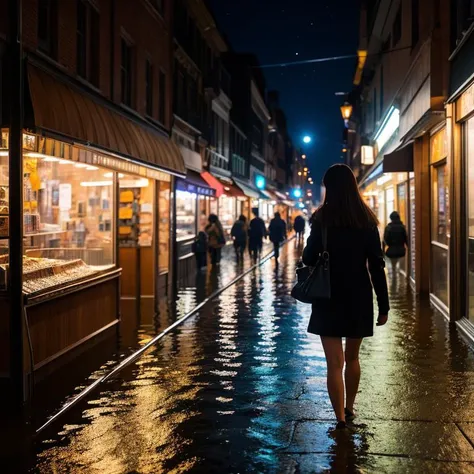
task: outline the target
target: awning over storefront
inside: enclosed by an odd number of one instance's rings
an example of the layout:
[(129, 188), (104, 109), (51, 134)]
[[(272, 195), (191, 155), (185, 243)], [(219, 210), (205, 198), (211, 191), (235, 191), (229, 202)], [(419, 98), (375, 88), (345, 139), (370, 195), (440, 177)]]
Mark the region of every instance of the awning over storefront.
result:
[(201, 174), (202, 170), (202, 160), (200, 154), (187, 148), (183, 146), (179, 146), (180, 151), (187, 169), (195, 171)]
[(35, 126), (45, 132), (66, 137), (81, 143), (122, 155), (137, 162), (155, 166), (160, 169), (183, 177), (186, 171), (183, 158), (176, 144), (149, 125), (110, 107), (91, 94), (59, 79), (32, 64), (28, 64), (28, 76)]
[(233, 184), (225, 182), (222, 180), (220, 180), (222, 184), (224, 187), (224, 194), (228, 196), (229, 197), (241, 198), (245, 198), (245, 196), (241, 189), (240, 189), (236, 186)]
[(283, 201), (288, 199), (288, 196), (287, 196), (279, 191), (275, 190), (274, 193), (277, 197), (279, 200)]
[(225, 194), (224, 185), (215, 177), (210, 173), (206, 171), (201, 174), (201, 176), (204, 180), (209, 186), (210, 187), (215, 190), (216, 194), (214, 196), (219, 197)]
[(401, 140), (406, 143), (416, 138), (421, 136), (433, 128), (440, 123), (445, 120), (446, 116), (444, 111), (436, 111), (430, 110), (425, 113), (411, 129), (403, 136)]
[(186, 179), (177, 178), (176, 183), (176, 188), (179, 190), (201, 195), (215, 197), (216, 195), (216, 190), (208, 186), (207, 182), (202, 178), (200, 174), (191, 170), (187, 171)]
[(235, 184), (240, 188), (247, 197), (254, 199), (259, 199), (260, 197), (259, 193), (250, 188), (249, 186), (243, 183), (239, 180), (234, 180)]
[(413, 165), (413, 141), (411, 141), (399, 147), (391, 153), (384, 155), (383, 164), (383, 173), (404, 172), (410, 172), (414, 170)]

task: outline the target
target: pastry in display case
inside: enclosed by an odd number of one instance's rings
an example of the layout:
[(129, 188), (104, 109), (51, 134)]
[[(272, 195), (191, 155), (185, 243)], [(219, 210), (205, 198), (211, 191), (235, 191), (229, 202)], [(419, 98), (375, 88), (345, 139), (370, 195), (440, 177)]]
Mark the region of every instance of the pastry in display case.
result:
[[(96, 274), (102, 270), (106, 270), (111, 269), (109, 265), (101, 267), (97, 266), (90, 266), (80, 259), (66, 261), (62, 260), (45, 258), (36, 258), (25, 256), (23, 258), (23, 292), (27, 295), (29, 295), (56, 288), (67, 283), (76, 282)], [(9, 269), (8, 256), (0, 256), (0, 286), (6, 287)]]

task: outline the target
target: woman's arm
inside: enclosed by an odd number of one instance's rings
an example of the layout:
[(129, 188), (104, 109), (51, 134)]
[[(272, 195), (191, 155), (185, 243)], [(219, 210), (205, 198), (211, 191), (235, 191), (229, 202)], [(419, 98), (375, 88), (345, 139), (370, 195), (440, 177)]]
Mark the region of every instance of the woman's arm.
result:
[(311, 232), (307, 242), (307, 244), (303, 252), (303, 263), (308, 266), (313, 266), (317, 263), (319, 256), (323, 251), (322, 232), (320, 222), (314, 221), (311, 228)]
[(387, 315), (390, 308), (389, 305), (389, 301), (386, 277), (384, 269), (385, 267), (385, 262), (383, 257), (379, 233), (377, 228), (370, 230), (367, 254), (368, 265), (373, 287), (376, 293), (379, 311), (379, 315)]

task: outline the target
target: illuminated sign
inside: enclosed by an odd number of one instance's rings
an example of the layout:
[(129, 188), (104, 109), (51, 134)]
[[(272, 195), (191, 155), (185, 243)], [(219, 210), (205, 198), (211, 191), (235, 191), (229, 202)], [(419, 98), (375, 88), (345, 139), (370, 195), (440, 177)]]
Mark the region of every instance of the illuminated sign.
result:
[(260, 175), (257, 175), (255, 179), (255, 183), (257, 188), (261, 190), (265, 189), (266, 185), (266, 181), (264, 177)]
[(392, 106), (382, 124), (379, 130), (376, 134), (374, 138), (377, 144), (379, 151), (383, 150), (382, 149), (392, 136), (397, 130), (399, 126), (400, 122), (400, 110)]
[(374, 150), (372, 146), (362, 146), (361, 149), (361, 164), (364, 165), (372, 165), (374, 162)]

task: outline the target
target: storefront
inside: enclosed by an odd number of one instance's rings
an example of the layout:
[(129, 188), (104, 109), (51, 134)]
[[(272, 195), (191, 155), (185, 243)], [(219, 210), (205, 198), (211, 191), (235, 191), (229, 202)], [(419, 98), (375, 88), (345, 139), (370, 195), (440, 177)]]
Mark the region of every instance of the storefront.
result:
[(188, 170), (186, 179), (176, 179), (176, 240), (178, 244), (178, 258), (180, 259), (192, 256), (191, 247), (199, 231), (203, 231), (207, 225), (209, 214), (211, 213), (212, 202), (216, 202), (216, 190), (210, 187), (202, 177), (196, 172)]
[[(9, 168), (9, 130), (3, 130), (0, 154), (0, 297), (3, 313), (24, 318), (26, 326), (23, 340), (15, 339), (14, 348), (30, 356), (22, 370), (29, 372), (42, 368), (87, 341), (94, 340), (120, 322), (121, 295), (137, 296), (144, 294), (157, 300), (160, 290), (160, 270), (166, 274), (170, 268), (169, 228), (170, 208), (170, 187), (173, 176), (184, 174), (184, 164), (178, 150), (164, 137), (129, 118), (96, 102), (81, 90), (35, 66), (27, 64), (29, 93), (26, 108), (27, 123), (34, 124), (34, 132), (24, 131), (23, 136), (23, 160), (16, 176)], [(7, 326), (8, 318), (2, 318), (0, 332), (2, 352), (0, 372), (5, 375), (13, 365), (10, 355), (11, 335)], [(21, 209), (22, 235), (10, 235), (10, 205)], [(10, 285), (10, 273), (21, 275), (22, 304), (10, 296), (19, 289)], [(22, 258), (13, 258), (12, 243), (16, 239), (21, 239)], [(15, 191), (22, 182), (22, 192)]]
[(249, 182), (245, 183), (240, 180), (234, 179), (235, 184), (243, 193), (244, 197), (239, 200), (238, 207), (239, 205), (238, 214), (243, 215), (249, 220), (253, 218), (252, 211), (253, 208), (258, 208), (258, 200), (260, 195), (256, 188), (251, 187)]
[[(447, 149), (439, 153), (439, 166), (435, 162), (436, 170), (434, 179), (438, 182), (437, 187), (438, 202), (440, 199), (440, 217), (433, 228), (441, 244), (449, 244), (449, 258), (444, 257), (444, 252), (438, 258), (449, 261), (449, 289), (441, 286), (441, 290), (447, 293), (451, 320), (456, 321), (468, 338), (474, 342), (474, 83), (454, 95), (447, 107), (448, 124), (447, 129)], [(452, 226), (450, 226), (449, 217), (443, 216), (443, 212), (451, 218)], [(448, 160), (442, 159), (445, 153)], [(452, 231), (446, 232), (444, 226)]]

